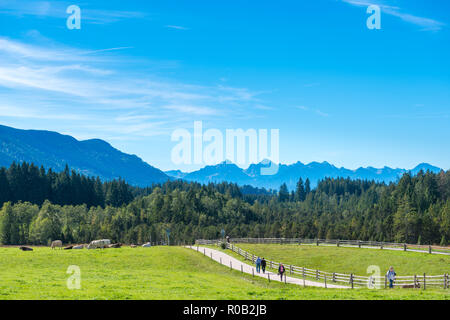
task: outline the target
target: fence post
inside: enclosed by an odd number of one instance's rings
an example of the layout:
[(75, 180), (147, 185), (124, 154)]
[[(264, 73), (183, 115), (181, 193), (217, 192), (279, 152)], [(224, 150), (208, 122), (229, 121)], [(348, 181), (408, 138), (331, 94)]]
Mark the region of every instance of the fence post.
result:
[(334, 282), (336, 282), (335, 274), (333, 271), (332, 280)]
[(417, 275), (414, 275), (414, 288), (416, 288), (417, 280)]
[(340, 245), (340, 240), (337, 240), (337, 247), (341, 246)]
[(429, 246), (429, 254), (433, 253), (432, 252), (432, 248), (430, 244)]
[(358, 247), (361, 248), (361, 242), (362, 241), (358, 240)]
[(424, 272), (424, 276), (422, 277), (424, 277), (423, 282), (423, 289), (426, 290), (426, 275)]
[(252, 275), (254, 278), (254, 268), (252, 268)]
[(293, 266), (291, 264), (290, 266), (290, 274), (292, 275), (293, 270)]
[(446, 289), (446, 274), (444, 274), (443, 278), (444, 276), (444, 280), (443, 283), (444, 285), (444, 289)]
[(318, 247), (319, 245), (319, 239), (317, 239), (316, 244)]
[(212, 252), (210, 253), (211, 259), (213, 259), (213, 257)]
[(272, 264), (272, 261), (270, 261), (270, 266), (271, 270), (273, 268)]
[(350, 274), (350, 278), (351, 286), (352, 290), (354, 288), (353, 275), (354, 274)]
[(206, 249), (204, 249), (204, 255), (206, 255)]
[(402, 246), (404, 247), (404, 251), (407, 251), (407, 247), (406, 243)]
[(243, 273), (243, 265), (241, 263), (241, 273)]
[(270, 284), (270, 273), (266, 274), (268, 275), (268, 280)]
[(316, 280), (319, 280), (319, 270), (316, 270)]
[(222, 264), (222, 257), (220, 257), (220, 264)]
[(384, 284), (385, 290), (387, 287), (387, 275), (385, 275), (385, 279)]
[(448, 289), (449, 285), (448, 287), (448, 272), (445, 276), (446, 281), (445, 282), (447, 285), (445, 289)]

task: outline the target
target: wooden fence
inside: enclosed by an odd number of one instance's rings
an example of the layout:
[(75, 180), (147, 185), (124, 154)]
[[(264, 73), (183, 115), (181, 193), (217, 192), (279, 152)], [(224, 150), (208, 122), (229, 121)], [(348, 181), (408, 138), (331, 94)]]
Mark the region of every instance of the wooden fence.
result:
[(229, 240), (233, 243), (242, 243), (265, 244), (296, 244), (300, 245), (303, 244), (316, 245), (318, 246), (322, 244), (329, 245), (333, 245), (346, 247), (359, 247), (387, 249), (389, 248), (406, 251), (423, 252), (425, 253), (436, 254), (450, 255), (450, 247), (433, 246), (429, 245), (423, 245), (400, 243), (356, 240), (341, 240), (319, 239), (293, 238), (233, 238)]
[[(318, 281), (331, 282), (343, 285), (347, 285), (352, 288), (358, 287), (381, 288), (388, 288), (389, 282), (386, 275), (372, 276), (361, 276), (353, 274), (348, 274), (333, 272), (329, 272), (286, 264), (283, 264), (288, 274)], [(394, 287), (415, 288), (420, 288), (425, 289), (429, 287), (448, 289), (450, 285), (448, 272), (442, 275), (430, 275), (396, 276)], [(219, 246), (221, 243), (225, 243), (227, 249), (229, 249), (248, 260), (254, 264), (258, 256), (252, 253), (246, 251), (240, 248), (233, 243), (223, 242), (219, 240), (196, 240), (196, 245), (215, 245)], [(266, 260), (268, 269), (277, 269), (281, 262)], [(233, 238), (233, 242), (237, 240)]]

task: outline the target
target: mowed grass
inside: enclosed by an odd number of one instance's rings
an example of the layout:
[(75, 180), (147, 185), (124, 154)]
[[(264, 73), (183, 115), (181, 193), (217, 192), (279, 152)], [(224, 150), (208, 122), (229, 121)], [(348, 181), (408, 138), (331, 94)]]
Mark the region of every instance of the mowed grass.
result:
[(450, 273), (450, 256), (438, 255), (432, 254), (375, 249), (363, 248), (352, 248), (329, 246), (301, 245), (259, 244), (235, 244), (239, 247), (244, 250), (277, 262), (281, 262), (286, 265), (294, 265), (329, 272), (333, 272), (350, 274), (351, 273), (362, 276), (368, 275), (367, 268), (373, 265), (380, 267), (382, 275), (387, 272), (389, 267), (393, 266), (398, 276), (422, 275), (425, 273), (428, 275), (442, 275), (445, 273)]
[[(273, 299), (448, 299), (448, 291), (440, 290), (371, 290), (367, 289), (347, 290), (308, 288), (275, 282), (243, 274), (238, 271), (232, 271), (193, 250), (179, 247), (155, 247), (151, 248), (129, 248), (98, 250), (51, 250), (47, 248), (37, 248), (32, 252), (23, 252), (16, 248), (0, 248), (0, 299), (160, 299), (164, 300), (183, 299), (191, 300), (204, 299), (243, 299), (250, 300)], [(67, 279), (71, 276), (65, 272), (70, 265), (79, 265), (81, 272), (81, 290), (69, 290), (66, 285)]]

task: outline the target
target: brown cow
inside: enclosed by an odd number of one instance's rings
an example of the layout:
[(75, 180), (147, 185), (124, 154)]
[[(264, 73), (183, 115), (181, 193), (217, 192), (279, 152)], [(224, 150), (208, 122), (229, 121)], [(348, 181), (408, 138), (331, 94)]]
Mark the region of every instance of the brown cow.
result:
[(33, 251), (33, 249), (29, 247), (22, 246), (18, 248), (21, 250), (24, 251)]

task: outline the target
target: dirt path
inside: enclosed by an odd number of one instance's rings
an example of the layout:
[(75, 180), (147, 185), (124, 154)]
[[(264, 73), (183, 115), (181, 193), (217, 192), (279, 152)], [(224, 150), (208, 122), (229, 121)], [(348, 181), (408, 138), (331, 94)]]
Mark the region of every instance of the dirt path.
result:
[[(187, 248), (193, 249), (206, 256), (221, 264), (236, 270), (241, 271), (248, 274), (253, 274), (256, 276), (268, 279), (271, 281), (276, 281), (280, 282), (280, 276), (272, 272), (266, 270), (266, 274), (256, 272), (256, 267), (247, 264), (221, 251), (209, 248), (198, 246), (187, 246)], [(283, 276), (283, 282), (304, 286), (325, 287), (324, 283), (301, 279), (287, 276), (285, 280)], [(348, 289), (349, 287), (331, 284), (327, 283), (326, 288), (333, 288)]]

